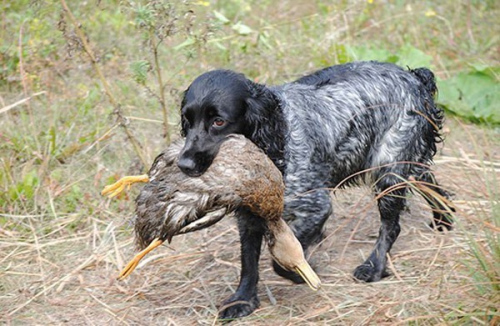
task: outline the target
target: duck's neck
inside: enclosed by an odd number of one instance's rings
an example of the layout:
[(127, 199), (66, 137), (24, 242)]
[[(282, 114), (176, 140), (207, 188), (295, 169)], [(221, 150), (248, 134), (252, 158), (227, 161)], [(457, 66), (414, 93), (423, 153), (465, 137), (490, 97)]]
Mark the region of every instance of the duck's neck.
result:
[(280, 252), (288, 250), (290, 251), (296, 251), (296, 256), (303, 256), (302, 247), (290, 228), (286, 222), (281, 217), (270, 219), (266, 219), (266, 230), (265, 237), (268, 244), (273, 255), (276, 254), (280, 256)]

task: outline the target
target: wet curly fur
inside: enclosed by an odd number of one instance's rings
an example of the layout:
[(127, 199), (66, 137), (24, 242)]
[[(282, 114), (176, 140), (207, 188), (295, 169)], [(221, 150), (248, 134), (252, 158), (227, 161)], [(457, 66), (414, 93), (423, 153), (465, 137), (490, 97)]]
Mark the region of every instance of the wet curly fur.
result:
[[(324, 223), (333, 212), (328, 188), (364, 182), (372, 186), (375, 194), (389, 193), (377, 199), (382, 224), (374, 249), (365, 262), (355, 269), (354, 275), (357, 279), (370, 282), (379, 280), (386, 275), (386, 256), (400, 232), (399, 217), (404, 206), (407, 187), (398, 187), (403, 181), (416, 179), (446, 199), (449, 195), (438, 185), (429, 167), (436, 152), (436, 145), (441, 139), (440, 132), (444, 114), (432, 101), (436, 90), (433, 72), (424, 68), (406, 70), (392, 64), (375, 62), (354, 62), (327, 68), (280, 86), (266, 86), (251, 81), (243, 75), (227, 70), (215, 70), (199, 76), (186, 90), (182, 103), (182, 132), (187, 141), (180, 155), (178, 165), (188, 175), (195, 176), (203, 174), (210, 165), (218, 151), (222, 139), (229, 133), (241, 133), (262, 148), (284, 175), (286, 190), (284, 217), (291, 227), (305, 250), (320, 239)], [(241, 208), (237, 213), (241, 244), (242, 269), (239, 287), (225, 303), (220, 313), (221, 318), (235, 318), (250, 314), (260, 304), (257, 296), (258, 264), (263, 233), (262, 219)], [(442, 200), (425, 197), (433, 211), (433, 226), (439, 229), (451, 229), (451, 219)], [(300, 281), (297, 275), (284, 271), (275, 263), (274, 270), (280, 275), (296, 282)]]

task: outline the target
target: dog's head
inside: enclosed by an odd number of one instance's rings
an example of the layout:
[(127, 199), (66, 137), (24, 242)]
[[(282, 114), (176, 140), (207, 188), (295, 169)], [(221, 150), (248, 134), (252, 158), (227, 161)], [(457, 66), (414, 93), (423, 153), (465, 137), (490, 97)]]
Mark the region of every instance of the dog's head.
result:
[(241, 74), (226, 70), (216, 70), (203, 74), (195, 79), (186, 91), (182, 102), (181, 115), (182, 133), (186, 138), (185, 145), (179, 156), (178, 167), (189, 176), (198, 176), (204, 173), (208, 168), (217, 154), (221, 144), (228, 134), (242, 134), (251, 139), (255, 125), (252, 116), (259, 114), (259, 107), (265, 105), (260, 97), (259, 90), (265, 87), (254, 83)]

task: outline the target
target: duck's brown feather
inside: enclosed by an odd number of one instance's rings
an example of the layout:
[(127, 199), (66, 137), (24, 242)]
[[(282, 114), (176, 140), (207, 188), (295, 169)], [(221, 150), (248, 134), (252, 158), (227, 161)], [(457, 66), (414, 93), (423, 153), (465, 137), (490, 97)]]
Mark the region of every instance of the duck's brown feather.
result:
[[(150, 244), (153, 239), (170, 240), (176, 234), (197, 230), (208, 226), (216, 222), (241, 205), (248, 207), (257, 214), (268, 219), (275, 219), (280, 218), (283, 206), (283, 199), (284, 187), (281, 174), (268, 157), (252, 143), (242, 136), (232, 135), (227, 138), (221, 146), (218, 154), (210, 168), (201, 177), (189, 177), (181, 172), (177, 165), (177, 157), (182, 147), (182, 140), (173, 144), (156, 158), (149, 172), (149, 181), (142, 190), (136, 200), (136, 207), (135, 227), (137, 243), (140, 248), (144, 248)], [(205, 216), (206, 221), (199, 220)]]

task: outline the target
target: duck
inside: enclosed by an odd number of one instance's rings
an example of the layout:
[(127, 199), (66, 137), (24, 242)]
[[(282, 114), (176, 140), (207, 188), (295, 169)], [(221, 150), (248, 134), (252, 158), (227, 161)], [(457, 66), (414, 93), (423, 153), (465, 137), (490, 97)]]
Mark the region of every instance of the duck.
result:
[(282, 216), (284, 204), (284, 186), (282, 174), (265, 153), (249, 140), (242, 135), (229, 135), (223, 140), (218, 153), (211, 165), (205, 173), (197, 177), (189, 177), (180, 170), (177, 165), (178, 156), (183, 146), (183, 140), (175, 141), (155, 159), (147, 175), (127, 176), (103, 189), (102, 195), (114, 197), (133, 184), (139, 182), (146, 182), (136, 200), (134, 225), (136, 244), (140, 251), (125, 267), (119, 274), (118, 279), (123, 280), (131, 274), (144, 256), (165, 242), (170, 243), (174, 236), (199, 230), (211, 226), (240, 207), (245, 207), (264, 219), (266, 231), (264, 237), (272, 257), (285, 270), (296, 272), (312, 290), (317, 291), (321, 286), (321, 280), (311, 267), (305, 258), (302, 246)]

